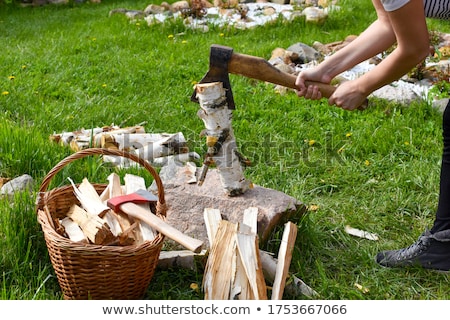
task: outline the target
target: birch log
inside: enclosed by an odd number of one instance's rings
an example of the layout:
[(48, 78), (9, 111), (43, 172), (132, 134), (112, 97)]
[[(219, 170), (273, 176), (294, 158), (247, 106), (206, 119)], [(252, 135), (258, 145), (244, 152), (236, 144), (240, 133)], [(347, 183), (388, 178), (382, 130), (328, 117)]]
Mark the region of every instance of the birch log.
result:
[(196, 84), (196, 93), (201, 108), (197, 113), (204, 123), (205, 127), (204, 134), (206, 135), (208, 150), (205, 161), (209, 161), (204, 165), (209, 165), (210, 162), (214, 163), (218, 171), (225, 192), (230, 196), (236, 196), (244, 193), (251, 187), (251, 182), (244, 177), (242, 164), (238, 155), (236, 143), (231, 122), (232, 118), (232, 110), (228, 109), (226, 101), (225, 90), (222, 82), (215, 82), (211, 83)]

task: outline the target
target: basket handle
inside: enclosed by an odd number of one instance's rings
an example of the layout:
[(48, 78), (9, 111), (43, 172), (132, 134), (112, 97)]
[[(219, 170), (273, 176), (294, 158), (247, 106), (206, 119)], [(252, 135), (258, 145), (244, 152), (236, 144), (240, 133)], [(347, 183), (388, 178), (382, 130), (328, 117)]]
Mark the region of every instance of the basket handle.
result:
[(50, 170), (44, 178), (39, 190), (40, 195), (46, 191), (53, 177), (67, 165), (72, 162), (78, 159), (93, 155), (99, 155), (118, 156), (127, 158), (143, 166), (153, 177), (158, 189), (158, 194), (157, 213), (165, 216), (167, 210), (165, 201), (163, 185), (159, 175), (151, 165), (146, 160), (128, 152), (120, 150), (100, 148), (89, 148), (77, 152), (67, 157), (62, 160)]

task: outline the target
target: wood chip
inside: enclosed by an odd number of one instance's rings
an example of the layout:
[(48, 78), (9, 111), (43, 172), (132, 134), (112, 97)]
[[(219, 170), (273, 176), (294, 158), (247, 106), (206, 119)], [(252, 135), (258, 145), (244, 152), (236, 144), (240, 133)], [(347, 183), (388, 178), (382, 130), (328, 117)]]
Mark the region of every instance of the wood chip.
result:
[(349, 234), (358, 237), (363, 238), (374, 241), (380, 240), (377, 234), (354, 228), (347, 225), (345, 227), (345, 232)]

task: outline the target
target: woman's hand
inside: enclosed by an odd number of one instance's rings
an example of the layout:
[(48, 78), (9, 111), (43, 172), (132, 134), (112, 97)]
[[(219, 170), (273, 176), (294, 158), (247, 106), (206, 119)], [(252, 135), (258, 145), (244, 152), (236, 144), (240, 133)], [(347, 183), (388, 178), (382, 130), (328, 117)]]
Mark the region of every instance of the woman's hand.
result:
[(347, 81), (340, 84), (333, 93), (328, 100), (329, 105), (335, 105), (343, 109), (351, 111), (356, 109), (363, 105), (367, 99), (367, 95), (361, 91), (358, 85), (356, 80), (351, 81)]
[(309, 69), (303, 71), (298, 75), (295, 83), (298, 88), (295, 93), (300, 97), (303, 97), (307, 99), (315, 100), (319, 100), (323, 97), (320, 91), (318, 86), (312, 85), (306, 85), (306, 81), (322, 82), (323, 83), (329, 84), (330, 81), (324, 80), (324, 78), (319, 71), (315, 68)]

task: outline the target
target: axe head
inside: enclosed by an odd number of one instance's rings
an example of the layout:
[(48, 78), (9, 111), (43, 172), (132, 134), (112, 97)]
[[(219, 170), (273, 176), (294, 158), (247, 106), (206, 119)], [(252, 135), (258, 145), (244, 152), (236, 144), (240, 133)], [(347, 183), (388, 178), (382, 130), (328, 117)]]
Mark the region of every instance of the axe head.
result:
[[(210, 53), (209, 70), (200, 81), (199, 83), (222, 82), (224, 87), (226, 91), (226, 96), (227, 104), (229, 109), (235, 109), (235, 106), (233, 96), (229, 79), (228, 67), (228, 63), (232, 57), (233, 49), (229, 47), (213, 44), (210, 48)], [(195, 90), (191, 97), (191, 101), (198, 103), (198, 102)]]
[(146, 190), (142, 189), (141, 189), (139, 190), (138, 190), (133, 193), (125, 195), (113, 197), (107, 201), (107, 206), (115, 211), (120, 211), (120, 205), (121, 205), (128, 202), (132, 202), (137, 204), (148, 203), (156, 203), (158, 200), (158, 198), (150, 192)]

